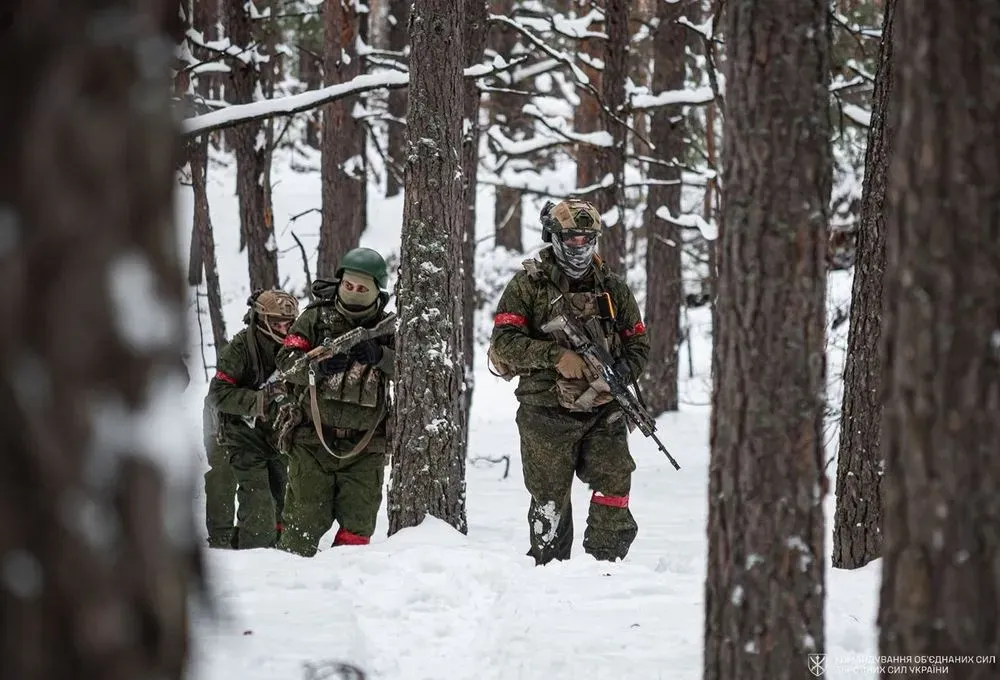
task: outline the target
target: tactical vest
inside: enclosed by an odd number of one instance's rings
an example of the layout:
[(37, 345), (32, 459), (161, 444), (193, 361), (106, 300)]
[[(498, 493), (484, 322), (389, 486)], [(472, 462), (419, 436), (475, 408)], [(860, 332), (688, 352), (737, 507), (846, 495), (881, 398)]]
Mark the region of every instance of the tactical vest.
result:
[[(319, 386), (320, 399), (375, 409), (384, 404), (388, 388), (388, 377), (374, 366), (352, 361), (345, 371), (325, 378)], [(334, 316), (339, 316), (332, 307), (324, 307), (321, 312), (322, 323), (328, 328), (333, 327), (335, 323)]]
[(329, 400), (371, 408), (377, 408), (380, 399), (384, 398), (387, 380), (384, 374), (373, 366), (356, 362), (352, 362), (346, 371), (325, 378), (320, 389), (320, 396), (325, 400)]
[[(578, 321), (591, 341), (600, 345), (614, 356), (620, 356), (622, 348), (620, 336), (616, 331), (615, 311), (610, 293), (604, 290), (600, 276), (595, 274), (598, 290), (590, 291), (572, 292), (556, 283), (547, 273), (542, 263), (534, 259), (521, 262), (529, 278), (539, 285), (541, 294), (547, 296), (547, 320), (564, 314)], [(568, 410), (576, 412), (590, 412), (613, 400), (608, 387), (602, 378), (587, 367), (585, 379), (569, 379), (559, 376), (554, 383), (560, 405)], [(563, 331), (554, 331), (549, 335), (558, 346), (574, 349)], [(497, 365), (502, 377), (508, 380), (514, 376), (509, 367)], [(505, 370), (510, 377), (503, 376)]]

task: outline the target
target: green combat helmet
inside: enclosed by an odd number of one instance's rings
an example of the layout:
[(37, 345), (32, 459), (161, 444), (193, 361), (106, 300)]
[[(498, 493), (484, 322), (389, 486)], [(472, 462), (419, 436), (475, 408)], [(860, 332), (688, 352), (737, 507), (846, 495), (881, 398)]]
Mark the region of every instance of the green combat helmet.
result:
[(370, 248), (358, 247), (347, 252), (343, 257), (332, 279), (317, 278), (314, 282), (311, 289), (314, 296), (320, 299), (331, 300), (336, 297), (337, 291), (345, 271), (350, 271), (365, 274), (373, 278), (379, 290), (379, 296), (383, 305), (389, 300), (388, 281), (388, 271), (386, 263), (382, 256), (376, 251)]
[(369, 248), (360, 247), (348, 251), (344, 256), (335, 274), (335, 279), (340, 279), (345, 270), (363, 273), (372, 276), (382, 293), (388, 297), (388, 274), (386, 262), (378, 252)]

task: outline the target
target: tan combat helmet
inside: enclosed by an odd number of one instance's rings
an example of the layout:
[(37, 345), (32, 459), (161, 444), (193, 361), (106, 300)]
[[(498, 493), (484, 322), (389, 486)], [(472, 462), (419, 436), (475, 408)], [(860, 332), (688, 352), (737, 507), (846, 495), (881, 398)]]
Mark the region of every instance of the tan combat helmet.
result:
[(258, 328), (277, 342), (281, 343), (285, 337), (285, 333), (279, 333), (273, 328), (272, 324), (295, 320), (298, 316), (299, 308), (297, 299), (291, 295), (281, 290), (267, 290), (260, 293), (253, 302), (253, 307), (257, 321)]
[(549, 214), (555, 223), (552, 227), (552, 231), (573, 232), (600, 232), (603, 226), (601, 215), (591, 203), (580, 199), (569, 199), (560, 202), (553, 207)]

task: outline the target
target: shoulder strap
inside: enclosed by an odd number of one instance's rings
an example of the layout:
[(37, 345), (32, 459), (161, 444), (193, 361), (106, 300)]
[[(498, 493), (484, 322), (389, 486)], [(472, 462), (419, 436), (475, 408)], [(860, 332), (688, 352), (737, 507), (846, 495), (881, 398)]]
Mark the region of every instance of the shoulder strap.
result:
[(378, 416), (374, 425), (369, 429), (358, 443), (347, 454), (341, 454), (333, 451), (328, 445), (323, 434), (317, 396), (315, 372), (310, 368), (309, 379), (309, 388), (310, 410), (315, 432), (323, 448), (333, 457), (339, 459), (350, 459), (361, 453), (374, 436), (376, 430), (386, 415), (387, 411), (385, 397), (380, 395), (378, 407)]

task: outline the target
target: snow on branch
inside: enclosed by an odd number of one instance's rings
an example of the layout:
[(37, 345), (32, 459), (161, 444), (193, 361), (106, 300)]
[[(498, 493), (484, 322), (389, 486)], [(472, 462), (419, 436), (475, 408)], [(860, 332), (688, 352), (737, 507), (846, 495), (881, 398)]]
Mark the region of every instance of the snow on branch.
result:
[(247, 122), (279, 116), (286, 116), (309, 110), (341, 98), (377, 89), (392, 89), (408, 86), (409, 77), (408, 73), (386, 72), (385, 73), (360, 75), (347, 82), (294, 95), (245, 104), (233, 105), (218, 111), (186, 119), (181, 123), (183, 136), (189, 137)]
[(614, 143), (612, 136), (607, 131), (601, 131), (586, 133), (580, 133), (570, 129), (563, 118), (546, 116), (533, 104), (526, 104), (522, 110), (523, 114), (535, 119), (547, 128), (569, 141), (575, 143), (580, 143), (592, 146), (611, 148)]
[[(186, 119), (182, 123), (182, 136), (190, 137), (252, 121), (281, 116), (287, 116), (306, 111), (342, 98), (378, 89), (394, 89), (408, 86), (409, 76), (407, 72), (390, 71), (376, 74), (362, 74), (346, 82), (289, 96), (230, 106), (214, 112)], [(480, 78), (492, 75), (517, 67), (526, 60), (528, 56), (522, 56), (505, 62), (483, 63), (464, 68), (464, 77)]]
[(685, 228), (694, 228), (698, 229), (706, 240), (714, 240), (718, 238), (718, 231), (717, 226), (706, 221), (702, 216), (695, 213), (691, 213), (677, 216), (673, 215), (667, 206), (661, 206), (654, 211), (657, 217), (666, 221)]
[(569, 66), (578, 82), (582, 84), (590, 84), (590, 80), (569, 54), (551, 47), (524, 25), (506, 16), (490, 14), (487, 20), (492, 23), (501, 23), (510, 26), (526, 38), (536, 47), (555, 59)]
[(633, 97), (631, 103), (631, 110), (636, 111), (647, 110), (669, 105), (683, 104), (692, 105), (711, 103), (715, 97), (712, 87), (704, 86), (692, 89), (670, 90), (664, 91), (655, 95), (641, 94)]
[(842, 106), (842, 110), (845, 116), (854, 122), (865, 127), (870, 127), (872, 113), (862, 107), (845, 102)]

